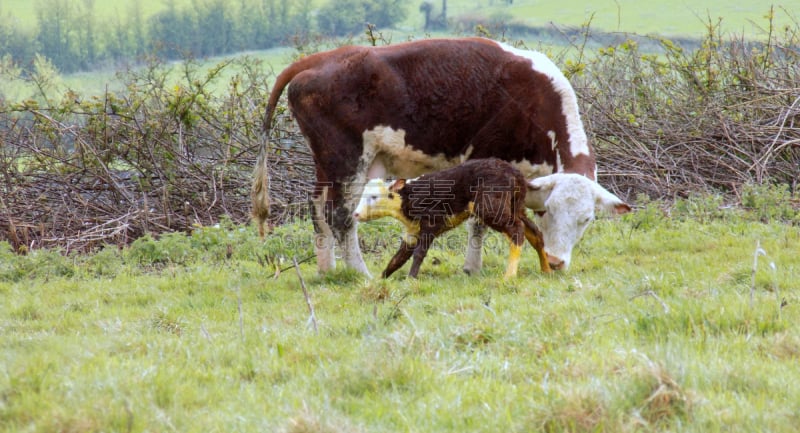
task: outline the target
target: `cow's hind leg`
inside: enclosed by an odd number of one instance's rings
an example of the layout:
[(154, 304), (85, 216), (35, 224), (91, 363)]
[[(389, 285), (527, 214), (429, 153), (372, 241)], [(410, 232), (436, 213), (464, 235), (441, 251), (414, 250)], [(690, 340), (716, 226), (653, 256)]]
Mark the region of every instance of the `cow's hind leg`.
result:
[[(337, 238), (342, 249), (344, 259), (346, 264), (352, 268), (368, 277), (372, 276), (371, 275), (365, 263), (361, 252), (355, 222), (345, 226), (340, 230), (337, 228), (334, 229), (334, 234)], [(352, 214), (352, 211), (348, 211), (348, 214)]]
[(314, 247), (317, 260), (318, 272), (322, 273), (327, 272), (335, 268), (335, 239), (330, 226), (327, 222), (326, 217), (328, 210), (325, 208), (331, 206), (332, 202), (327, 200), (329, 186), (318, 186), (312, 198), (310, 199), (311, 209), (313, 213), (312, 220), (315, 233), (314, 243)]
[(468, 239), (465, 260), (462, 270), (467, 274), (471, 275), (479, 273), (482, 267), (482, 250), (483, 240), (486, 230), (486, 225), (477, 218), (473, 216), (467, 221)]
[(355, 210), (362, 192), (365, 181), (363, 173), (357, 173), (354, 177), (352, 182), (348, 183), (343, 191), (344, 199), (342, 205), (332, 211), (332, 229), (339, 243), (345, 262), (348, 266), (369, 277), (371, 276), (361, 253), (357, 230), (357, 222), (353, 216)]
[(342, 251), (342, 257), (347, 265), (368, 276), (369, 273), (360, 251), (355, 222), (352, 217), (352, 212), (356, 207), (363, 183), (367, 167), (353, 159), (359, 156), (361, 147), (360, 138), (348, 133), (342, 129), (337, 112), (324, 110), (320, 114), (319, 100), (316, 96), (325, 92), (324, 88), (313, 87), (318, 83), (313, 80), (303, 80), (307, 86), (300, 90), (289, 89), (289, 98), (298, 123), (307, 139), (313, 154), (316, 167), (317, 185), (314, 192), (315, 206), (315, 227), (318, 226), (316, 247), (319, 271), (326, 271), (335, 267), (334, 247), (337, 242)]
[(313, 221), (315, 232), (315, 250), (319, 272), (323, 273), (334, 269), (336, 264), (335, 253), (335, 246), (337, 242), (342, 250), (346, 265), (364, 274), (371, 276), (362, 257), (358, 241), (356, 225), (349, 206), (341, 204), (337, 206), (335, 201), (329, 199), (331, 192), (332, 184), (319, 183), (316, 188), (312, 199)]
[(358, 239), (356, 222), (352, 215), (354, 206), (341, 205), (341, 206), (331, 209), (331, 231), (341, 249), (345, 262), (348, 266), (369, 277), (370, 273), (364, 261), (361, 253)]
[(315, 243), (315, 251), (317, 255), (318, 269), (321, 273), (335, 268), (335, 247), (337, 243), (342, 252), (343, 259), (348, 266), (369, 277), (370, 273), (362, 257), (358, 239), (356, 222), (352, 216), (355, 205), (354, 200), (350, 196), (345, 200), (331, 200), (330, 197), (343, 193), (341, 189), (334, 190), (335, 186), (329, 183), (320, 182), (317, 186), (312, 202), (314, 210), (314, 226), (316, 234)]

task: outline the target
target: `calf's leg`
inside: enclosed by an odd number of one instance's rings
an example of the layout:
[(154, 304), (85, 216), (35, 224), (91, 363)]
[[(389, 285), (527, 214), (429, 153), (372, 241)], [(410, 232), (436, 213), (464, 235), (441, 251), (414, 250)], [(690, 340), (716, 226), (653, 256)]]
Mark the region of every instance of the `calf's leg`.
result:
[(383, 278), (387, 278), (398, 269), (404, 265), (412, 255), (414, 251), (414, 247), (410, 245), (404, 238), (399, 249), (392, 258), (383, 272), (382, 275)]
[(416, 278), (422, 263), (430, 246), (433, 242), (435, 235), (431, 233), (422, 233), (413, 252), (413, 260), (411, 268), (409, 272), (409, 276)]
[(504, 232), (507, 236), (510, 242), (509, 249), (509, 257), (506, 271), (504, 277), (507, 279), (515, 277), (517, 274), (522, 245), (524, 241), (524, 227), (521, 221), (515, 221), (515, 224), (507, 228)]

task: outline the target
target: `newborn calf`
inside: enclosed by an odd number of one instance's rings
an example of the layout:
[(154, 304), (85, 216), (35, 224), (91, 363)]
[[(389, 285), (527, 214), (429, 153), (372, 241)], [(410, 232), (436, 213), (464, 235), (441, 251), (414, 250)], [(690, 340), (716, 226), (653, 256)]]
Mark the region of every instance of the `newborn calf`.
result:
[(455, 167), (424, 175), (414, 180), (398, 180), (388, 187), (379, 179), (371, 180), (366, 186), (353, 217), (360, 221), (368, 221), (390, 215), (404, 224), (405, 233), (400, 247), (381, 275), (386, 278), (399, 268), (413, 255), (414, 259), (409, 274), (412, 278), (417, 276), (420, 266), (435, 238), (441, 234), (459, 225), (472, 214), (486, 225), (506, 235), (511, 244), (505, 278), (516, 276), (523, 241), (527, 239), (537, 251), (542, 272), (550, 272), (541, 233), (535, 225), (525, 214), (526, 181), (522, 174), (507, 162), (492, 158), (471, 160)]

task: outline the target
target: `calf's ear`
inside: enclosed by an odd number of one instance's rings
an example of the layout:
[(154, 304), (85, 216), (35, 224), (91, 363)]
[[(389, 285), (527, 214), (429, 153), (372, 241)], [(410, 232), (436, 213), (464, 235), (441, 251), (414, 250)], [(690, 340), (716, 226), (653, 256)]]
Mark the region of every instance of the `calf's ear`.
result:
[(393, 192), (397, 192), (401, 190), (404, 186), (406, 181), (405, 179), (398, 179), (389, 187), (389, 191)]

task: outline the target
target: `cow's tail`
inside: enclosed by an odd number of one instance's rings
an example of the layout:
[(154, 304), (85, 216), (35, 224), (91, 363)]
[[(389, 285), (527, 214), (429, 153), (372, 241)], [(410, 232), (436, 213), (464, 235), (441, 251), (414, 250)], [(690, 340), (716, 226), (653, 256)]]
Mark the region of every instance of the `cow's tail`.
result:
[(270, 202), (269, 191), (270, 181), (267, 158), (266, 145), (262, 145), (254, 170), (253, 177), (253, 182), (251, 188), (251, 199), (252, 203), (251, 210), (251, 215), (257, 225), (259, 231), (259, 235), (263, 238), (270, 229), (268, 221), (270, 214)]
[(297, 74), (314, 66), (324, 59), (317, 55), (311, 55), (294, 63), (281, 72), (277, 77), (270, 94), (262, 127), (263, 134), (258, 158), (254, 170), (251, 191), (251, 198), (252, 204), (251, 215), (257, 225), (261, 238), (271, 229), (268, 223), (270, 215), (270, 199), (269, 195), (270, 185), (270, 179), (268, 163), (268, 155), (269, 135), (274, 113), (283, 90)]
[(267, 149), (268, 135), (264, 134), (258, 158), (254, 168), (253, 177), (253, 182), (251, 188), (251, 199), (252, 203), (251, 210), (251, 216), (256, 223), (259, 231), (259, 235), (263, 238), (270, 229), (268, 222), (270, 214), (270, 199), (269, 194), (270, 180), (267, 155)]

